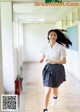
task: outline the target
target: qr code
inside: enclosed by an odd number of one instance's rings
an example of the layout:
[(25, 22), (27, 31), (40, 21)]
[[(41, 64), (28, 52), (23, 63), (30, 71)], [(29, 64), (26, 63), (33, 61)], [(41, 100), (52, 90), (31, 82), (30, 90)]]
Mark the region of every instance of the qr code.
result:
[(18, 96), (16, 95), (1, 95), (1, 110), (4, 111), (11, 111), (9, 112), (13, 111), (17, 111), (18, 109)]

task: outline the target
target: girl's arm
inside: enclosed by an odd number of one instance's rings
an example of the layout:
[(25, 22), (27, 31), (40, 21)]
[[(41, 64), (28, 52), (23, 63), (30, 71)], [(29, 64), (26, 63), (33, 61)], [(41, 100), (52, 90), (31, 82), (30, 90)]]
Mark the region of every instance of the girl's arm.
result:
[(45, 58), (45, 55), (42, 55), (42, 59), (41, 57), (40, 62), (41, 64), (44, 60)]
[(54, 64), (66, 64), (66, 58), (64, 57), (63, 59), (59, 60), (47, 60), (47, 63)]

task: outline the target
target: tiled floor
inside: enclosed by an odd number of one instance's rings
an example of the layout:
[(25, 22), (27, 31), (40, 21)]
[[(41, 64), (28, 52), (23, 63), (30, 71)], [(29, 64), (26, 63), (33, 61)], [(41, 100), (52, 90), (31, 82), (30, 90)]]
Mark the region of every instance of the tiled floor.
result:
[[(42, 82), (42, 76), (41, 72), (44, 65), (37, 63), (26, 63), (28, 64), (24, 64), (24, 68), (23, 72), (24, 78), (24, 82), (23, 87), (24, 85), (24, 90), (22, 94), (21, 94), (23, 98), (22, 100), (21, 98), (21, 107), (23, 110), (19, 109), (21, 110), (18, 112), (42, 112), (43, 108), (43, 102), (44, 88)], [(55, 107), (56, 108), (52, 108), (50, 105), (50, 103), (52, 96), (52, 94), (51, 94), (49, 102), (49, 104), (48, 108), (49, 112), (80, 112), (80, 82), (78, 81), (74, 78), (67, 72), (66, 74), (67, 76), (67, 81), (62, 84), (59, 89), (59, 94), (58, 101)]]

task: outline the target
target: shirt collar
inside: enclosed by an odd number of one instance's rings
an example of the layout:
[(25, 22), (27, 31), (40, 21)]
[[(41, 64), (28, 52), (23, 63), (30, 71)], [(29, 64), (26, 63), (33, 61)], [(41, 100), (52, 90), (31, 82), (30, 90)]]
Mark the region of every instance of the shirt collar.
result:
[(57, 47), (58, 45), (58, 43), (56, 41), (54, 45), (52, 46), (54, 47), (51, 47), (51, 46), (49, 42), (49, 47), (52, 48), (53, 48)]

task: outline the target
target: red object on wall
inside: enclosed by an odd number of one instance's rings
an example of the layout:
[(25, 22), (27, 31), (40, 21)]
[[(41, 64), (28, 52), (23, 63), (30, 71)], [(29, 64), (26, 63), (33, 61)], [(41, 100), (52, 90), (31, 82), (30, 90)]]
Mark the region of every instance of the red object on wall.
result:
[(16, 80), (15, 81), (15, 94), (20, 95), (20, 80), (18, 79)]

